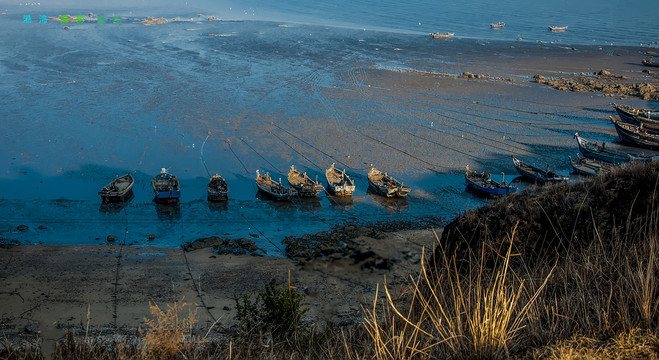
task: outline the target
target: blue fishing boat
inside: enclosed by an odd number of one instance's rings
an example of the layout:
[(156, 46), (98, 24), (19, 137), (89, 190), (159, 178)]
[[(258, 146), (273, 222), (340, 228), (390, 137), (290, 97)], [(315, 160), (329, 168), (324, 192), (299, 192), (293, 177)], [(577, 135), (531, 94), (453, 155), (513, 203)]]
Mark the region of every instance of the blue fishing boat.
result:
[(518, 190), (516, 187), (509, 185), (505, 182), (504, 174), (502, 171), (502, 182), (500, 183), (493, 180), (488, 172), (477, 173), (470, 170), (467, 165), (465, 174), (465, 178), (468, 188), (483, 195), (492, 196), (497, 196), (514, 193)]
[(167, 172), (166, 168), (162, 168), (160, 173), (153, 178), (151, 183), (155, 194), (153, 201), (160, 203), (178, 203), (181, 194), (178, 180), (176, 176)]

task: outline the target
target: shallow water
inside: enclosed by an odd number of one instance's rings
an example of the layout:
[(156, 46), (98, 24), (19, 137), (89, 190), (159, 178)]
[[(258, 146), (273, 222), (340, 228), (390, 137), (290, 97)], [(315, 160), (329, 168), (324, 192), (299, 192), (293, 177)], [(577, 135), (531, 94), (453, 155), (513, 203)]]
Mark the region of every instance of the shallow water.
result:
[[(28, 243), (59, 244), (102, 244), (110, 234), (120, 242), (171, 247), (205, 236), (250, 237), (271, 254), (281, 255), (281, 240), (288, 235), (327, 230), (337, 224), (441, 217), (445, 219), (488, 202), (464, 191), (463, 166), (469, 164), (474, 170), (514, 173), (509, 153), (522, 153), (525, 160), (544, 167), (545, 162), (566, 175), (570, 167), (566, 156), (576, 151), (571, 135), (576, 131), (601, 142), (616, 139), (602, 111), (609, 101), (598, 96), (567, 94), (539, 87), (529, 89), (493, 84), (488, 92), (468, 84), (458, 86), (385, 70), (407, 69), (458, 74), (466, 62), (479, 58), (482, 45), (497, 54), (507, 54), (510, 44), (465, 40), (438, 42), (408, 32), (384, 32), (294, 24), (285, 27), (266, 21), (175, 23), (147, 27), (126, 22), (120, 25), (76, 24), (67, 32), (58, 24), (23, 24), (13, 16), (0, 24), (12, 36), (0, 37), (0, 116), (3, 120), (0, 154), (0, 237)], [(253, 181), (257, 168), (283, 180), (291, 163), (324, 180), (323, 169), (334, 161), (358, 183), (353, 201), (337, 201), (323, 195), (318, 200), (281, 204), (257, 198)], [(367, 193), (365, 175), (372, 163), (414, 188), (407, 199), (392, 202)], [(150, 180), (164, 166), (181, 179), (182, 203), (177, 208), (153, 205)], [(124, 207), (102, 206), (96, 192), (113, 178), (130, 171), (135, 176), (134, 199)], [(228, 180), (231, 199), (224, 205), (211, 205), (204, 199), (208, 175), (218, 172)], [(490, 67), (491, 72), (511, 72), (505, 65)], [(17, 231), (16, 225), (27, 225), (29, 230)]]

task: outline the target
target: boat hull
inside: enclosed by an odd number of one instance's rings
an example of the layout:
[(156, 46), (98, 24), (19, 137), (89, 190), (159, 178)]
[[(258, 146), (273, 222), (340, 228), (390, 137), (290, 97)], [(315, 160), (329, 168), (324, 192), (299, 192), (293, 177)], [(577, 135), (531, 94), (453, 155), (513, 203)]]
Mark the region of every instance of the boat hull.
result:
[(524, 163), (517, 159), (513, 155), (513, 162), (515, 167), (518, 172), (522, 177), (532, 181), (538, 184), (543, 184), (555, 182), (562, 182), (568, 180), (568, 178), (557, 174), (552, 172), (546, 171), (540, 169)]
[(369, 189), (374, 193), (378, 195), (387, 197), (391, 198), (398, 197), (403, 197), (407, 196), (410, 191), (410, 188), (403, 186), (394, 186), (378, 185), (373, 183), (369, 181)]
[(606, 149), (604, 145), (600, 145), (582, 138), (577, 135), (574, 136), (577, 140), (579, 149), (582, 155), (589, 158), (602, 161), (613, 164), (621, 164), (628, 163), (630, 160), (628, 154), (609, 149)]
[(133, 195), (132, 189), (134, 184), (134, 178), (129, 174), (124, 175), (115, 179), (103, 188), (98, 194), (101, 198), (103, 203), (108, 203), (123, 202), (129, 199), (132, 199)]
[(155, 196), (153, 200), (155, 202), (163, 204), (168, 204), (177, 203), (179, 202), (181, 193), (180, 190), (173, 190), (169, 191), (157, 191), (155, 192)]
[(330, 185), (326, 188), (331, 195), (339, 197), (351, 197), (353, 194), (355, 190), (355, 186), (334, 186)]
[(515, 193), (517, 190), (517, 188), (512, 186), (504, 186), (496, 182), (492, 181), (492, 186), (487, 186), (484, 181), (482, 177), (478, 177), (475, 179), (470, 176), (466, 174), (465, 178), (468, 188), (473, 191), (482, 195), (489, 196), (500, 196)]
[(659, 149), (659, 132), (651, 131), (652, 130), (646, 131), (637, 126), (619, 122), (612, 118), (612, 121), (615, 127), (621, 142), (634, 146), (657, 150)]

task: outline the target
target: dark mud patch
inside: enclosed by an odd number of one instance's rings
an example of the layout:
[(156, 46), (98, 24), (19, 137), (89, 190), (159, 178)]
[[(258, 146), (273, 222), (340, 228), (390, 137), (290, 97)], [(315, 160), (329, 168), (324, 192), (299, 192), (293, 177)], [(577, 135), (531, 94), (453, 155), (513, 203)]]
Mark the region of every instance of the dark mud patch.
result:
[(0, 238), (0, 248), (7, 249), (14, 247), (12, 246), (17, 246), (21, 244), (19, 241), (12, 239)]
[(245, 238), (233, 239), (226, 239), (215, 236), (205, 238), (201, 238), (194, 241), (186, 243), (182, 245), (183, 250), (187, 252), (210, 247), (216, 253), (220, 255), (241, 255), (262, 256), (266, 255), (266, 251), (258, 247), (254, 241)]

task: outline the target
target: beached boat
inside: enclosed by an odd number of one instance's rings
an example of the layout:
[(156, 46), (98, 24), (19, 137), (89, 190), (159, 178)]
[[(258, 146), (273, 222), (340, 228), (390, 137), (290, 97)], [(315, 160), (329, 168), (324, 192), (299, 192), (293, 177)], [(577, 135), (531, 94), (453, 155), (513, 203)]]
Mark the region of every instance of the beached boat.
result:
[(228, 199), (228, 186), (224, 178), (217, 174), (210, 178), (207, 187), (207, 197), (209, 201), (222, 201)]
[(610, 118), (615, 127), (621, 141), (622, 142), (634, 146), (652, 149), (659, 150), (659, 132), (644, 128), (643, 125), (638, 126), (617, 120), (613, 117)]
[(465, 178), (468, 188), (469, 188), (479, 193), (489, 196), (495, 196), (508, 194), (517, 192), (517, 188), (506, 183), (503, 172), (501, 173), (502, 177), (501, 183), (495, 181), (491, 178), (489, 173), (485, 172), (477, 173), (470, 170), (468, 165), (465, 174)]
[(151, 183), (155, 194), (154, 201), (158, 203), (178, 203), (181, 194), (178, 180), (176, 176), (167, 172), (166, 168), (162, 168), (160, 173), (153, 178)]
[(505, 27), (505, 23), (501, 22), (499, 22), (495, 24), (490, 24), (491, 29), (500, 29)]
[(328, 185), (327, 189), (330, 194), (335, 196), (344, 197), (350, 197), (355, 190), (355, 186), (354, 182), (345, 172), (335, 168), (333, 163), (330, 168), (326, 170), (326, 178)]
[(567, 30), (568, 26), (550, 26), (548, 27), (549, 31), (563, 31)]
[(454, 33), (430, 33), (429, 35), (435, 39), (447, 39), (452, 37), (453, 35), (454, 37)]
[(281, 180), (278, 183), (272, 180), (269, 173), (266, 173), (266, 175), (261, 175), (257, 169), (256, 174), (256, 184), (260, 192), (276, 200), (283, 201), (291, 201), (297, 194), (296, 190), (287, 188), (282, 185)]
[(605, 143), (598, 143), (590, 141), (579, 136), (576, 132), (573, 137), (577, 139), (579, 150), (585, 157), (602, 161), (614, 164), (619, 164), (628, 163), (630, 159), (627, 153), (617, 150), (606, 148)]
[(577, 156), (574, 160), (571, 156), (570, 159), (574, 173), (583, 175), (596, 176), (607, 172), (612, 168), (613, 164), (594, 159), (586, 158), (577, 153)]
[(129, 173), (115, 179), (107, 185), (97, 194), (101, 196), (103, 203), (122, 202), (126, 200), (131, 198), (132, 194), (132, 190), (134, 183), (134, 179)]
[(643, 65), (651, 67), (659, 67), (659, 62), (655, 62), (654, 59), (650, 58), (652, 59), (643, 59), (642, 62)]
[(379, 195), (387, 197), (405, 197), (410, 192), (410, 188), (403, 185), (403, 184), (387, 174), (380, 171), (373, 167), (372, 167), (367, 176), (370, 190)]
[(619, 105), (612, 103), (621, 120), (627, 123), (633, 124), (639, 126), (643, 124), (644, 127), (648, 129), (659, 130), (659, 111), (646, 109), (632, 108), (628, 106), (623, 105)]
[(525, 163), (518, 159), (513, 155), (512, 158), (514, 165), (517, 170), (523, 177), (528, 179), (539, 184), (544, 184), (550, 182), (556, 182), (567, 181), (570, 177), (563, 176), (554, 172), (550, 171), (549, 167), (548, 165), (546, 171)]
[(316, 197), (320, 192), (324, 190), (324, 187), (317, 181), (312, 180), (306, 173), (307, 172), (302, 173), (295, 169), (293, 165), (292, 165), (287, 177), (289, 183), (291, 187), (295, 189), (300, 197)]

